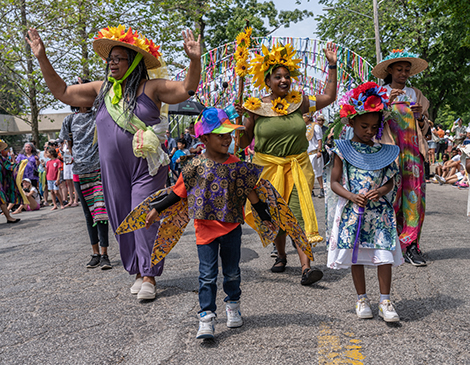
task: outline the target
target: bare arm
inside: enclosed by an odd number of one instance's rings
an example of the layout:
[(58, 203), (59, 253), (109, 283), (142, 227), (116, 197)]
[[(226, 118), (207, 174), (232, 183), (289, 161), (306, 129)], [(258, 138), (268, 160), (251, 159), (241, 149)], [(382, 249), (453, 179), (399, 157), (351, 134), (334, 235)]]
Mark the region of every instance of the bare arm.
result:
[(370, 200), (377, 201), (383, 196), (387, 194), (392, 190), (393, 186), (393, 179), (390, 179), (389, 181), (380, 187), (376, 189), (374, 189), (368, 192), (365, 196), (366, 199)]
[(149, 91), (153, 96), (154, 100), (164, 102), (168, 104), (176, 104), (187, 100), (189, 96), (188, 93), (189, 90), (197, 91), (201, 73), (201, 53), (200, 34), (197, 41), (194, 40), (194, 37), (191, 31), (184, 32), (183, 30), (184, 48), (187, 55), (191, 60), (186, 77), (183, 81), (175, 81), (160, 79), (152, 80), (148, 82)]
[(341, 182), (342, 175), (343, 165), (342, 161), (339, 156), (335, 154), (335, 158), (333, 168), (331, 174), (331, 189), (338, 195), (353, 202), (361, 207), (365, 207), (367, 200), (363, 194), (355, 194), (346, 190), (342, 185)]
[(91, 107), (101, 87), (102, 82), (100, 81), (88, 83), (86, 84), (67, 86), (63, 79), (58, 75), (52, 66), (46, 54), (44, 45), (39, 35), (38, 31), (34, 28), (30, 28), (26, 39), (33, 53), (38, 60), (45, 82), (54, 96), (54, 97), (66, 104), (81, 107)]
[(239, 141), (239, 146), (242, 150), (243, 149), (250, 145), (253, 140), (254, 136), (255, 116), (253, 113), (248, 112), (250, 117), (246, 118), (246, 116), (243, 121), (244, 127), (245, 125), (245, 130), (240, 133), (241, 135)]
[[(323, 94), (316, 94), (316, 109), (319, 110), (329, 105), (334, 102), (336, 98), (337, 88), (337, 68), (332, 68), (334, 69), (329, 69), (328, 80)], [(328, 61), (329, 66), (336, 66), (337, 62), (337, 49), (335, 44), (328, 42), (325, 50), (324, 48), (325, 56)], [(307, 111), (303, 110), (304, 113), (309, 111), (307, 107)]]

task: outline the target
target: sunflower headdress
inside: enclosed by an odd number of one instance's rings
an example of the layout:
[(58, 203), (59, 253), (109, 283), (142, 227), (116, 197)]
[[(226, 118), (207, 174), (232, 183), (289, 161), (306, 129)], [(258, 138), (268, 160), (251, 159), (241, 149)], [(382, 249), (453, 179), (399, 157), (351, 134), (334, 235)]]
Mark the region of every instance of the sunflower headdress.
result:
[(266, 46), (262, 45), (262, 52), (250, 61), (250, 74), (253, 75), (253, 82), (255, 87), (268, 89), (267, 85), (265, 83), (265, 78), (272, 73), (273, 70), (279, 67), (284, 67), (288, 69), (291, 77), (297, 80), (301, 72), (299, 71), (301, 59), (297, 59), (293, 58), (295, 51), (290, 43), (284, 46), (279, 43), (277, 43), (270, 52)]
[(100, 30), (93, 43), (93, 47), (95, 51), (101, 58), (106, 59), (114, 46), (119, 46), (131, 49), (141, 54), (142, 54), (145, 64), (148, 70), (160, 67), (161, 65), (158, 59), (161, 55), (159, 51), (160, 46), (155, 45), (153, 41), (140, 34), (136, 30), (135, 32), (130, 28), (126, 31), (125, 25), (120, 25), (117, 27), (107, 27)]

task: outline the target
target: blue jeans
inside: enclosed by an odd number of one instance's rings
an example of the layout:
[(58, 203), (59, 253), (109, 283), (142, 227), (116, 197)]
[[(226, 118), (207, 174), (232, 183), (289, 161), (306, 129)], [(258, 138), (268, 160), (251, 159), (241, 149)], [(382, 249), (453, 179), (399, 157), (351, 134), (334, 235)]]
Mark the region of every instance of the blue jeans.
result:
[(217, 274), (218, 276), (218, 259), (219, 253), (222, 263), (222, 271), (224, 276), (223, 287), (224, 291), (227, 295), (224, 301), (239, 301), (241, 293), (240, 284), (241, 280), (239, 264), (240, 260), (242, 230), (240, 225), (227, 234), (216, 239), (207, 245), (197, 245), (199, 261), (199, 300), (201, 309), (198, 313), (206, 311), (216, 312)]

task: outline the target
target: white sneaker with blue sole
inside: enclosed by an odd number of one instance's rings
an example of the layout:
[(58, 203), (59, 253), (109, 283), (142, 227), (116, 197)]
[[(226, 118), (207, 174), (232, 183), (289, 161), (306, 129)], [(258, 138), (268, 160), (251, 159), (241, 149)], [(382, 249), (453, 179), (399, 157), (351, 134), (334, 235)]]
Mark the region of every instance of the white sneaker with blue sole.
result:
[(210, 311), (206, 311), (198, 314), (199, 320), (199, 327), (196, 338), (199, 339), (213, 339), (214, 337), (215, 323), (215, 317), (216, 317), (215, 313), (214, 313)]

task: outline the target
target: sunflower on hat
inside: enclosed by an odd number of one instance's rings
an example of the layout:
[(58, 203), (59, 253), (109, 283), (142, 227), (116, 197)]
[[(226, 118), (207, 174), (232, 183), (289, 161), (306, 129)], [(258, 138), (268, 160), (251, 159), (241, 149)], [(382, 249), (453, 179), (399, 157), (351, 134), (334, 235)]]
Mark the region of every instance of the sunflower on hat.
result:
[(293, 58), (295, 51), (290, 43), (284, 46), (279, 43), (277, 43), (270, 52), (266, 46), (262, 45), (262, 52), (253, 59), (250, 64), (250, 73), (253, 77), (254, 86), (261, 89), (264, 88), (268, 90), (265, 80), (266, 76), (270, 75), (275, 68), (284, 67), (289, 71), (291, 77), (297, 80), (299, 75), (301, 74), (299, 70), (300, 66), (298, 65), (302, 60)]

